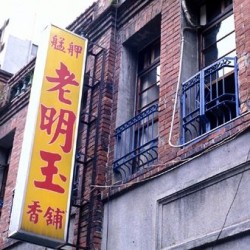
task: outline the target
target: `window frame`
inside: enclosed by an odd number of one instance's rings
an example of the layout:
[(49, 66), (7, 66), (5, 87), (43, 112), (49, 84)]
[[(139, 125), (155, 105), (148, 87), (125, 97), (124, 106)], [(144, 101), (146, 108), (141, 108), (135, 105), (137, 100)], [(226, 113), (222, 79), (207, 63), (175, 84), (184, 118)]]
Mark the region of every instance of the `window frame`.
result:
[[(227, 53), (222, 56), (217, 58), (208, 64), (206, 66), (204, 51), (208, 49), (211, 45), (207, 47), (205, 47), (204, 36), (205, 33), (209, 33), (207, 32), (212, 29), (217, 25), (227, 18), (231, 15), (235, 15), (233, 13), (233, 4), (231, 4), (226, 7), (225, 6), (225, 1), (227, 0), (221, 0), (220, 9), (221, 7), (221, 13), (210, 20), (202, 27), (199, 33), (199, 61), (200, 69), (204, 68), (208, 66), (231, 53), (235, 50), (236, 46), (235, 46), (233, 50), (231, 50)], [(217, 40), (212, 44), (217, 44), (217, 43), (230, 35), (230, 34), (235, 33), (235, 27), (232, 32), (228, 33), (224, 36), (218, 40)], [(206, 14), (206, 19), (207, 17), (207, 12)], [(206, 5), (209, 1), (207, 1)]]
[(10, 148), (4, 148), (0, 147), (1, 151), (4, 151), (5, 159), (3, 163), (0, 163), (0, 168), (3, 168), (2, 175), (0, 186), (0, 218), (1, 216), (1, 211), (3, 206), (5, 193), (6, 189), (7, 182), (9, 169), (9, 164), (12, 151), (12, 147)]
[[(2, 182), (0, 184), (0, 210), (1, 210), (3, 203), (5, 191), (7, 180), (8, 175), (9, 165), (8, 163), (4, 164), (0, 164), (0, 168), (3, 168)], [(1, 211), (0, 213), (1, 215)]]
[[(136, 92), (137, 93), (135, 102), (136, 104), (135, 115), (139, 115), (146, 110), (155, 105), (158, 105), (159, 99), (159, 92), (160, 74), (158, 77), (157, 70), (160, 65), (160, 38), (157, 38), (142, 50), (138, 54), (138, 60), (137, 64), (138, 66), (137, 81)], [(150, 148), (153, 146), (149, 142), (157, 139), (153, 139), (153, 135), (158, 134), (158, 117), (157, 113), (152, 119), (152, 123), (150, 125), (146, 119), (142, 119), (136, 127), (134, 133), (134, 147), (135, 152), (138, 152), (138, 156), (134, 160), (133, 168), (132, 172), (137, 172), (139, 169), (136, 162), (143, 162), (143, 166), (146, 158), (142, 155), (140, 155), (141, 148)], [(155, 70), (156, 76), (156, 81), (149, 84), (149, 86), (144, 89), (142, 83), (142, 78)], [(150, 90), (155, 88), (157, 92), (157, 97), (153, 100), (142, 105), (142, 97), (144, 93), (148, 94)], [(159, 56), (155, 56), (156, 53)]]
[[(160, 38), (157, 38), (156, 40), (151, 43), (138, 53), (138, 64), (137, 83), (136, 90), (135, 111), (135, 115), (139, 114), (140, 113), (144, 110), (156, 103), (158, 103), (159, 97), (159, 87), (160, 79), (149, 86), (142, 90), (142, 78), (146, 75), (154, 70), (156, 70), (156, 76), (157, 74), (157, 68), (160, 67)], [(157, 88), (158, 92), (158, 97), (145, 105), (141, 106), (141, 102), (142, 102), (141, 98), (143, 94), (150, 90), (154, 88), (154, 87)], [(156, 50), (154, 49), (159, 49), (159, 56), (155, 58), (151, 54)], [(143, 58), (144, 56), (148, 57), (149, 54), (151, 59), (146, 61), (147, 65), (144, 65), (145, 62), (142, 63)]]
[[(134, 69), (133, 73), (134, 79), (131, 85), (133, 92), (133, 101), (129, 101), (133, 103), (133, 108), (131, 114), (132, 117), (120, 126), (116, 128), (115, 133), (116, 142), (115, 159), (113, 163), (113, 167), (115, 172), (120, 174), (122, 179), (134, 174), (142, 169), (150, 166), (158, 159), (158, 110), (160, 77), (156, 74), (160, 69), (160, 34), (151, 39), (143, 49), (139, 50), (127, 50), (133, 53), (134, 65), (131, 67)], [(146, 106), (142, 101), (142, 95), (155, 87), (158, 89), (157, 96), (152, 102), (146, 102)], [(141, 92), (142, 84), (142, 78), (154, 70), (156, 75), (152, 77), (146, 84), (149, 85)], [(142, 61), (144, 54), (147, 59)], [(156, 57), (152, 56), (153, 50)], [(151, 81), (155, 77), (156, 81)], [(144, 105), (140, 106), (141, 102)]]

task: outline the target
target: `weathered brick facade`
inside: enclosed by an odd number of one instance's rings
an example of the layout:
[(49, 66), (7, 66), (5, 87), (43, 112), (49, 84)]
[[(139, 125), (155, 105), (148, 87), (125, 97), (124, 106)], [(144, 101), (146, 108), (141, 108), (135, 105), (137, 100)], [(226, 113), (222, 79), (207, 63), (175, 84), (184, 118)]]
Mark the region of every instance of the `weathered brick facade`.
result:
[[(157, 249), (175, 249), (190, 249), (201, 246), (205, 249), (205, 244), (209, 244), (213, 241), (193, 243), (189, 241), (194, 245), (168, 245), (159, 231), (156, 221), (162, 219), (165, 215), (157, 217), (157, 205), (163, 204), (168, 192), (171, 199), (166, 204), (179, 199), (180, 193), (184, 192), (189, 189), (195, 189), (200, 183), (208, 182), (213, 178), (213, 174), (208, 175), (202, 165), (192, 165), (189, 169), (196, 169), (197, 176), (201, 176), (204, 170), (204, 179), (196, 180), (183, 180), (183, 184), (177, 184), (169, 189), (153, 195), (153, 201), (145, 201), (142, 195), (137, 193), (145, 187), (147, 191), (142, 193), (151, 197), (151, 183), (159, 181), (162, 189), (162, 178), (178, 183), (175, 172), (185, 168), (197, 160), (211, 161), (205, 156), (214, 153), (235, 142), (249, 133), (250, 115), (250, 92), (249, 88), (250, 74), (250, 2), (246, 0), (233, 0), (233, 11), (235, 23), (236, 45), (236, 52), (238, 63), (238, 76), (240, 115), (228, 122), (199, 137), (191, 143), (180, 145), (181, 131), (181, 114), (180, 92), (177, 96), (176, 111), (174, 107), (177, 87), (181, 82), (181, 68), (190, 63), (186, 58), (180, 63), (182, 48), (187, 43), (185, 39), (191, 27), (187, 27), (180, 0), (156, 0), (138, 1), (128, 0), (117, 3), (101, 0), (94, 4), (71, 24), (68, 29), (80, 35), (86, 36), (90, 40), (87, 62), (85, 85), (87, 101), (82, 106), (78, 139), (76, 163), (78, 170), (76, 178), (77, 186), (73, 199), (72, 220), (75, 228), (70, 231), (72, 243), (76, 249), (103, 249), (107, 250), (134, 249), (153, 249), (152, 244)], [(136, 57), (145, 46), (154, 41), (160, 35), (160, 74), (158, 114), (158, 158), (148, 167), (143, 167), (122, 179), (113, 169), (113, 164), (117, 148), (115, 134), (115, 129), (132, 118), (127, 114), (126, 105), (129, 109), (132, 94), (136, 94), (136, 87), (132, 91), (128, 89), (130, 74), (137, 72), (133, 60), (129, 57)], [(15, 250), (15, 245), (20, 243), (8, 238), (8, 227), (18, 165), (23, 137), (30, 87), (27, 85), (23, 92), (10, 98), (10, 102), (0, 114), (0, 139), (15, 130), (13, 145), (0, 222), (0, 248), (4, 249), (10, 245)], [(126, 217), (127, 213), (133, 216), (136, 226), (132, 224), (127, 225), (128, 235), (137, 235), (136, 231), (141, 230), (144, 235), (148, 228), (144, 225), (140, 226), (140, 218), (147, 215), (143, 220), (152, 219), (148, 217), (155, 215), (153, 231), (156, 235), (145, 235), (145, 246), (139, 236), (133, 241), (125, 232), (126, 222), (131, 220), (131, 216)], [(143, 208), (150, 204), (152, 211), (133, 213), (133, 207), (121, 212), (114, 209), (116, 205), (128, 200), (124, 207), (134, 198), (126, 198), (134, 194), (136, 198), (135, 204), (141, 204)], [(34, 68), (34, 61), (8, 80), (11, 90), (15, 89), (21, 79)], [(213, 171), (215, 178), (240, 166), (232, 162), (232, 166), (220, 171), (215, 167), (219, 172)], [(166, 232), (168, 228), (163, 226), (162, 232)], [(242, 234), (249, 231), (242, 229)], [(183, 170), (183, 176), (188, 174)], [(246, 163), (250, 160), (247, 155)], [(226, 153), (220, 157), (227, 157)], [(232, 233), (230, 237), (237, 237)], [(195, 176), (196, 172), (189, 175)]]
[[(1, 113), (0, 130), (0, 139), (13, 132), (14, 133), (13, 145), (9, 164), (8, 177), (7, 179), (4, 197), (4, 201), (1, 213), (1, 247), (2, 249), (15, 241), (7, 239), (8, 233), (8, 226), (9, 226), (12, 203), (15, 187), (16, 179), (22, 144), (23, 138), (23, 134), (26, 118), (27, 110), (27, 106), (29, 98), (29, 89), (21, 91), (19, 96), (12, 97), (11, 103), (9, 103)], [(15, 76), (11, 77), (8, 83), (11, 88), (18, 83), (20, 79), (33, 69), (34, 65), (34, 61), (33, 61), (28, 65)]]

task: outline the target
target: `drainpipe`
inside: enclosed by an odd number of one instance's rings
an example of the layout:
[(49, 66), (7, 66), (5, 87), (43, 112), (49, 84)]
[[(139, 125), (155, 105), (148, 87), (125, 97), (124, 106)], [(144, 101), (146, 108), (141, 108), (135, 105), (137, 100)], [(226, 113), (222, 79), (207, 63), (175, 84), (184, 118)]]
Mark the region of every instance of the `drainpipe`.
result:
[(174, 122), (175, 115), (177, 107), (177, 103), (180, 95), (181, 85), (181, 76), (183, 63), (183, 59), (184, 47), (185, 39), (184, 35), (185, 31), (191, 30), (192, 31), (196, 30), (201, 27), (200, 26), (193, 23), (192, 19), (187, 7), (186, 0), (181, 0), (181, 5), (185, 16), (187, 21), (190, 25), (192, 27), (186, 27), (182, 28), (181, 37), (181, 43), (180, 48), (181, 46), (180, 52), (179, 71), (177, 83), (175, 96), (174, 103), (173, 111), (171, 120), (169, 136), (168, 142), (171, 147), (178, 148), (182, 147), (190, 143), (192, 140), (186, 143), (182, 144), (173, 144), (172, 142), (172, 138)]
[(190, 25), (194, 28), (198, 28), (200, 26), (196, 24), (192, 21), (192, 18), (189, 12), (187, 7), (186, 0), (181, 0), (181, 4), (184, 14), (186, 18), (186, 19)]

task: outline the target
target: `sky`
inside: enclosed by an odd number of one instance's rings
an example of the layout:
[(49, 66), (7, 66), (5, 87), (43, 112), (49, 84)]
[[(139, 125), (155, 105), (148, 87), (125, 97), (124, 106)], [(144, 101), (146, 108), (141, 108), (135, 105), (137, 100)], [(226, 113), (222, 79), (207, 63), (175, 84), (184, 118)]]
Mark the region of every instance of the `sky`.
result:
[(20, 38), (25, 39), (33, 40), (35, 43), (39, 40), (39, 36), (42, 30), (50, 23), (58, 26), (64, 28), (67, 26), (79, 16), (87, 8), (92, 5), (95, 0), (6, 0), (0, 0), (0, 26), (2, 26), (4, 20), (11, 16), (12, 24), (11, 29), (11, 33)]

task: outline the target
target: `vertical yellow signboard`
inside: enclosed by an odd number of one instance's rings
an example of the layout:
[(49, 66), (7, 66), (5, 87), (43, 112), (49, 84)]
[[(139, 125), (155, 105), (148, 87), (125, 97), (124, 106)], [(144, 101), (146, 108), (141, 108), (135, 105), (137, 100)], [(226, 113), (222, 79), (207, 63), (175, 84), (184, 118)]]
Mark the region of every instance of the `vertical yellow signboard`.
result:
[[(31, 96), (24, 137), (13, 207), (9, 235), (15, 238), (27, 240), (39, 244), (54, 247), (64, 243), (66, 239), (69, 216), (71, 188), (75, 154), (76, 140), (80, 108), (80, 102), (83, 84), (83, 75), (85, 63), (87, 45), (87, 41), (83, 38), (54, 26), (50, 26), (45, 33), (45, 40), (43, 45), (39, 49), (36, 66), (33, 79)], [(25, 179), (25, 181), (19, 179)]]

